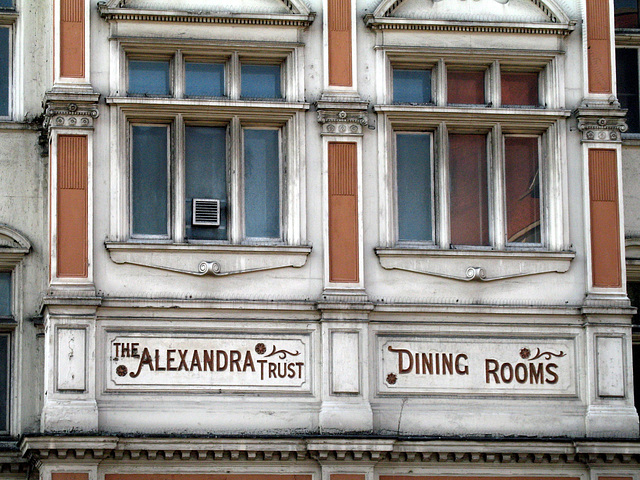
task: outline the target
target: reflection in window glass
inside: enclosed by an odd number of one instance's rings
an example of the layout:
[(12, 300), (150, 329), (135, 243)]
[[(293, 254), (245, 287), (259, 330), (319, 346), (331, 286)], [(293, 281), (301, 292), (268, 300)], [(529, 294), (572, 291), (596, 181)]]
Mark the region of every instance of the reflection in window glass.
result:
[(614, 6), (615, 28), (636, 28), (640, 27), (638, 13), (638, 0), (614, 0)]
[(628, 132), (632, 133), (636, 133), (640, 132), (639, 106), (638, 66), (638, 49), (632, 48), (620, 48), (616, 50), (616, 69), (618, 97), (622, 108), (628, 109), (627, 116)]
[(167, 195), (168, 176), (167, 169), (167, 142), (168, 126), (132, 126), (131, 202), (132, 234), (137, 235), (161, 235), (166, 236), (168, 232)]
[[(211, 239), (222, 240), (227, 239), (227, 209), (226, 164), (226, 127), (185, 127), (185, 205), (186, 237), (192, 239)], [(205, 199), (220, 199), (220, 227), (192, 226), (193, 213), (192, 206), (194, 198)]]
[(540, 210), (539, 160), (538, 151), (538, 137), (519, 137), (507, 136), (505, 140), (505, 185), (507, 228), (507, 243), (541, 243)]
[(13, 6), (13, 0), (0, 0), (0, 8), (12, 8)]
[(536, 106), (539, 104), (538, 89), (538, 74), (534, 72), (528, 73), (502, 72), (501, 77), (501, 87), (502, 105)]
[(431, 70), (405, 70), (393, 69), (393, 103), (415, 103), (422, 104), (431, 102)]
[(252, 65), (243, 63), (241, 67), (241, 97), (248, 98), (282, 98), (281, 87), (281, 69), (279, 65)]
[(0, 272), (0, 316), (9, 316), (12, 314), (11, 301), (12, 292), (11, 283), (11, 272)]
[(398, 240), (403, 241), (432, 241), (432, 209), (430, 145), (430, 134), (396, 134), (397, 161), (396, 174), (397, 178)]
[[(635, 403), (636, 410), (640, 411), (640, 313), (637, 312), (632, 319), (632, 325), (633, 343), (632, 347), (633, 363), (634, 393)], [(629, 282), (627, 285), (627, 292), (632, 306), (640, 309), (640, 282)]]
[(218, 63), (205, 63), (185, 62), (185, 94), (188, 96), (206, 96), (219, 97), (224, 96), (224, 64)]
[(447, 70), (447, 80), (448, 104), (485, 104), (485, 92), (484, 77), (485, 75), (483, 71), (461, 71)]
[(9, 335), (5, 334), (0, 334), (0, 432), (8, 432), (9, 399), (9, 375), (10, 369)]
[(129, 60), (129, 79), (128, 94), (137, 95), (170, 95), (170, 61), (149, 61)]
[(245, 236), (257, 238), (280, 238), (279, 172), (279, 132), (274, 130), (244, 129), (244, 136), (245, 216)]
[(10, 54), (10, 29), (0, 27), (0, 116), (9, 116), (9, 76)]
[(449, 139), (450, 203), (450, 213), (451, 245), (485, 246), (489, 245), (488, 210), (486, 135), (477, 135), (450, 134)]

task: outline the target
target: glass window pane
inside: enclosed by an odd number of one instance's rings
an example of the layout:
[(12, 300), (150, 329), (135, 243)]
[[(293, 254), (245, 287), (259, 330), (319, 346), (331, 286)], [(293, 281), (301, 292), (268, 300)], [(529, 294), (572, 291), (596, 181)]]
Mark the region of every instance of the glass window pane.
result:
[(9, 316), (12, 314), (11, 301), (12, 294), (11, 281), (11, 272), (0, 272), (0, 316)]
[(635, 406), (637, 411), (640, 411), (640, 342), (636, 340), (633, 344), (632, 348), (633, 362), (634, 393)]
[(501, 75), (501, 85), (502, 105), (511, 105), (534, 106), (539, 105), (538, 88), (538, 74), (534, 72), (528, 73), (521, 73), (503, 72)]
[(397, 152), (397, 169), (398, 237), (400, 241), (432, 241), (432, 208), (430, 146), (430, 134), (397, 134), (396, 138)]
[(0, 116), (9, 116), (9, 76), (10, 54), (10, 29), (0, 27)]
[[(226, 127), (186, 127), (185, 150), (185, 205), (186, 237), (192, 239), (213, 239), (222, 240), (227, 239), (227, 202), (226, 163)], [(192, 206), (194, 198), (205, 199), (220, 199), (220, 227), (202, 226), (192, 226), (193, 213)]]
[(484, 78), (484, 71), (457, 71), (447, 70), (447, 81), (448, 103), (453, 104), (485, 104)]
[(129, 79), (128, 94), (139, 95), (170, 95), (170, 61), (147, 61), (129, 60)]
[(427, 103), (431, 102), (431, 70), (403, 70), (393, 69), (393, 103)]
[(639, 28), (638, 13), (638, 0), (614, 0), (614, 6), (615, 28)]
[(219, 97), (225, 95), (224, 86), (224, 64), (218, 63), (207, 63), (185, 62), (185, 94), (188, 96), (206, 96)]
[(505, 184), (507, 227), (507, 243), (541, 243), (540, 210), (539, 162), (538, 147), (538, 137), (513, 137), (505, 137)]
[(449, 138), (450, 201), (450, 213), (451, 245), (460, 245), (489, 246), (488, 208), (486, 135), (473, 135), (451, 134)]
[(167, 197), (168, 176), (167, 171), (167, 140), (168, 128), (164, 126), (133, 126), (132, 131), (132, 173), (131, 185), (132, 213), (132, 233), (140, 235), (167, 235), (167, 212), (168, 208)]
[(279, 171), (279, 131), (273, 130), (244, 129), (244, 136), (245, 222), (245, 237), (270, 238), (280, 238)]
[(13, 6), (13, 0), (0, 0), (0, 8), (12, 8)]
[(282, 98), (281, 87), (281, 69), (279, 65), (258, 65), (242, 64), (241, 69), (241, 97), (246, 98)]
[(636, 133), (640, 132), (640, 125), (639, 112), (640, 108), (639, 101), (638, 70), (638, 50), (634, 48), (627, 49), (621, 48), (616, 50), (616, 70), (618, 98), (621, 104), (622, 108), (628, 109), (627, 116), (628, 132), (632, 133)]
[(5, 432), (8, 430), (9, 398), (9, 374), (10, 370), (9, 345), (9, 335), (4, 334), (0, 334), (0, 432)]

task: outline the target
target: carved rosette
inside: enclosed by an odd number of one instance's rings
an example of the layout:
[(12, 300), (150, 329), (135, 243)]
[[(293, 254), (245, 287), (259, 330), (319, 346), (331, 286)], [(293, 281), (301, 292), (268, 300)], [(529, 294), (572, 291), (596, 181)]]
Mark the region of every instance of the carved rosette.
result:
[(317, 120), (322, 126), (322, 135), (363, 135), (363, 127), (367, 126), (368, 122), (366, 114), (366, 109), (340, 109), (322, 108), (318, 105), (317, 116)]
[(94, 126), (94, 121), (99, 115), (98, 104), (99, 94), (90, 93), (78, 94), (63, 94), (59, 93), (53, 94), (51, 93), (46, 96), (44, 103), (45, 113), (45, 129), (49, 131), (54, 128), (63, 128), (67, 129), (71, 128), (92, 129)]
[(613, 109), (609, 110), (605, 110), (577, 109), (578, 130), (582, 133), (582, 142), (620, 142), (622, 133), (626, 132), (628, 128), (625, 116), (625, 111)]

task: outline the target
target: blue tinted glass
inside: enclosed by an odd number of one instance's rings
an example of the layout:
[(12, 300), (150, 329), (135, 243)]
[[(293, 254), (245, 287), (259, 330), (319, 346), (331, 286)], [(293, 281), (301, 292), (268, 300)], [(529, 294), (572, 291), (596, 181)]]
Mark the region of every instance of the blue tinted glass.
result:
[(393, 99), (394, 103), (431, 103), (431, 70), (401, 70), (393, 69)]
[(398, 134), (396, 138), (397, 150), (397, 192), (399, 241), (432, 241), (432, 214), (431, 201), (432, 197), (431, 188), (430, 134)]
[(245, 202), (245, 233), (247, 237), (272, 238), (280, 238), (279, 176), (279, 161), (278, 130), (266, 130), (244, 129), (244, 136)]
[[(185, 201), (186, 237), (196, 239), (227, 239), (227, 197), (226, 174), (226, 129), (222, 127), (186, 127), (185, 164)], [(220, 199), (220, 227), (192, 226), (192, 211), (193, 198), (210, 199)]]
[(13, 7), (13, 0), (0, 0), (0, 8), (9, 8)]
[(0, 28), (0, 116), (9, 116), (9, 66), (10, 62), (9, 39), (9, 34), (10, 32), (9, 28)]
[(132, 233), (142, 235), (167, 235), (167, 126), (133, 126), (132, 151), (131, 193), (132, 203)]
[(245, 98), (282, 98), (280, 83), (281, 78), (281, 69), (279, 65), (254, 65), (242, 64), (241, 69), (241, 96)]
[(11, 272), (0, 272), (0, 316), (8, 316), (12, 314), (11, 305), (11, 297), (12, 293), (11, 284)]
[(0, 335), (0, 432), (6, 432), (8, 429), (8, 414), (9, 382), (8, 383), (9, 375), (9, 335)]
[(170, 65), (169, 61), (141, 61), (129, 60), (129, 83), (128, 94), (141, 95), (170, 95)]
[(224, 65), (220, 64), (187, 62), (185, 65), (185, 94), (188, 96), (210, 96), (219, 97), (224, 95)]

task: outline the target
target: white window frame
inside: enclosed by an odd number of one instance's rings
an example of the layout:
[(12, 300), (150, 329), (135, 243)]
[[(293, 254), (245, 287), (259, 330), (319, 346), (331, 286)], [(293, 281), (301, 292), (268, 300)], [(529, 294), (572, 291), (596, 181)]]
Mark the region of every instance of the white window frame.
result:
[[(640, 31), (637, 33), (626, 33), (623, 35), (617, 35), (616, 38), (614, 54), (619, 49), (625, 49), (636, 50), (638, 65), (638, 91), (639, 103), (640, 101)], [(624, 132), (620, 135), (623, 141), (623, 145), (640, 145), (640, 132)], [(614, 73), (615, 85), (615, 93), (618, 98), (617, 69)], [(617, 54), (613, 62), (615, 67), (617, 60)], [(640, 106), (638, 106), (639, 112), (637, 112), (640, 118)]]
[(9, 59), (8, 78), (8, 115), (0, 115), (0, 122), (5, 121), (13, 121), (16, 110), (16, 102), (19, 97), (15, 94), (15, 86), (16, 64), (15, 60), (16, 54), (16, 37), (15, 33), (18, 20), (18, 13), (14, 10), (8, 10), (0, 9), (0, 28), (6, 28), (9, 30), (8, 55)]

